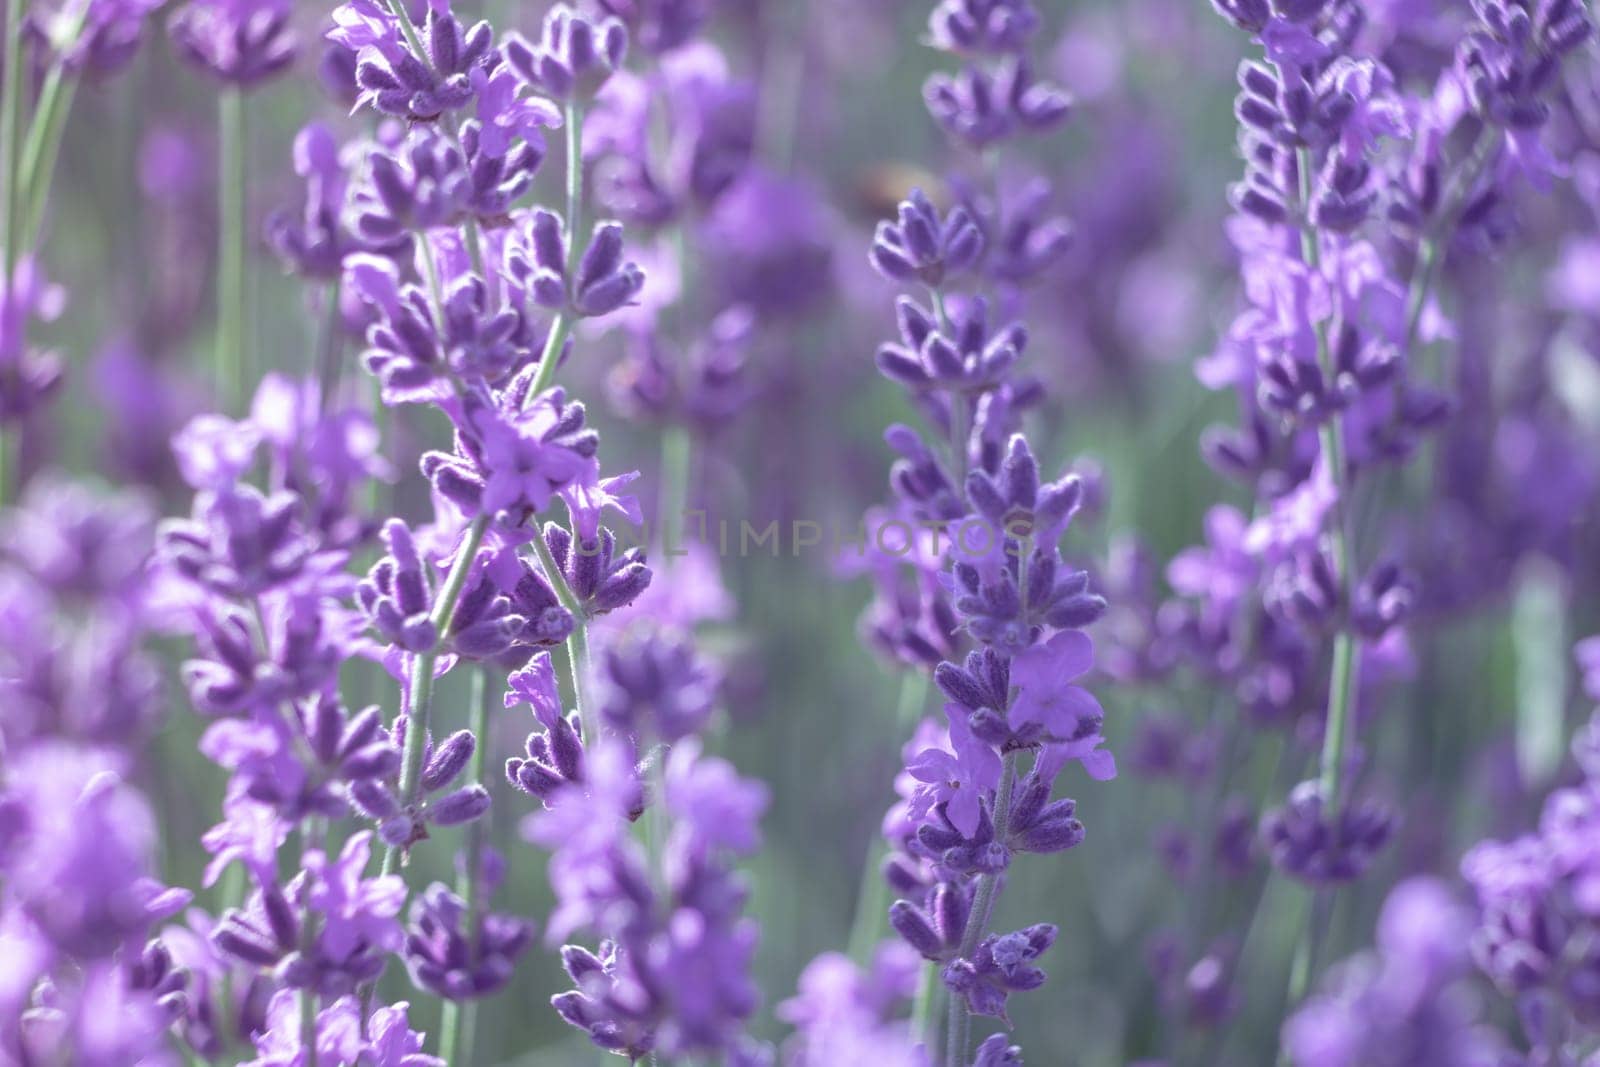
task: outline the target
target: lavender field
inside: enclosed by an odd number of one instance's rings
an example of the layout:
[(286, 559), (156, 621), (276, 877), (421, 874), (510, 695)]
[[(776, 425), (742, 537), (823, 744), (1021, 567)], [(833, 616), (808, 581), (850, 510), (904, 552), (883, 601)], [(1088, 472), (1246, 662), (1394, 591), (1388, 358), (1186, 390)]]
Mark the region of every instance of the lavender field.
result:
[(128, 0), (6, 0), (0, 84), (0, 1064), (22, 1067), (584, 1067), (1600, 1067), (1600, 50), (1587, 0)]

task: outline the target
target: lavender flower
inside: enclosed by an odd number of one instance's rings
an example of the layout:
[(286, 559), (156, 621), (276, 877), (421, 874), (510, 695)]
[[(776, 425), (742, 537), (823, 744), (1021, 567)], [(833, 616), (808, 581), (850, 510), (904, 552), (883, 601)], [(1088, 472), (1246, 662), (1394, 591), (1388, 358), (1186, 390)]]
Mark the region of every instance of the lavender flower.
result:
[(546, 14), (539, 43), (534, 46), (516, 34), (507, 39), (505, 59), (525, 82), (555, 99), (589, 98), (599, 91), (613, 72), (621, 67), (627, 46), (627, 28), (618, 20), (609, 18), (596, 24), (565, 4), (558, 4)]
[(244, 88), (255, 86), (286, 70), (295, 57), (296, 43), (289, 27), (288, 4), (282, 0), (190, 0), (171, 17), (169, 29), (182, 57), (222, 81)]

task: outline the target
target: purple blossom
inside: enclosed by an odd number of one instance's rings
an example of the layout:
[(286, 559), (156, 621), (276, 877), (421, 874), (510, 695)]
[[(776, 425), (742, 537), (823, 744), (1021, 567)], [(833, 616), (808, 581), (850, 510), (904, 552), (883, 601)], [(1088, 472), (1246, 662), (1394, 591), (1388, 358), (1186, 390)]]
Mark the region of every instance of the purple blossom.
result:
[(168, 27), (181, 56), (218, 79), (248, 89), (286, 70), (296, 56), (296, 42), (289, 26), (289, 6), (286, 0), (190, 0), (173, 15)]

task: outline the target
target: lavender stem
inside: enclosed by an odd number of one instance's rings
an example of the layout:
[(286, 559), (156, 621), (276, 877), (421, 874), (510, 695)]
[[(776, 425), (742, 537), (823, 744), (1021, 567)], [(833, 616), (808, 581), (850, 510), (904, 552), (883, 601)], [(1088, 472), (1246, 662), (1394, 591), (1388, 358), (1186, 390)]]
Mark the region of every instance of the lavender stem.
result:
[[(973, 955), (987, 928), (1000, 892), (1003, 876), (998, 873), (985, 873), (979, 878), (969, 919), (957, 954), (958, 958), (967, 959)], [(949, 997), (946, 1067), (961, 1067), (965, 1064), (970, 1038), (970, 1014), (964, 998), (952, 991)], [(994, 840), (1003, 843), (1006, 839), (1017, 775), (1018, 751), (1013, 749), (1003, 755), (1001, 779), (995, 793)]]
[[(430, 717), (434, 666), (439, 645), (437, 640), (433, 649), (413, 655), (411, 680), (405, 710), (407, 724), (399, 787), (401, 805), (408, 809), (415, 804), (419, 787)], [(485, 533), (488, 520), (487, 516), (479, 516), (471, 524), (435, 603), (431, 616), (437, 633), (444, 634), (465, 586), (467, 577)], [(382, 867), (382, 874), (392, 874), (398, 865), (402, 848), (391, 845), (385, 852)]]
[(234, 410), (242, 403), (246, 359), (244, 355), (244, 305), (245, 119), (242, 90), (231, 86), (222, 90), (219, 99), (219, 226), (216, 341), (213, 367), (218, 394), (225, 410)]

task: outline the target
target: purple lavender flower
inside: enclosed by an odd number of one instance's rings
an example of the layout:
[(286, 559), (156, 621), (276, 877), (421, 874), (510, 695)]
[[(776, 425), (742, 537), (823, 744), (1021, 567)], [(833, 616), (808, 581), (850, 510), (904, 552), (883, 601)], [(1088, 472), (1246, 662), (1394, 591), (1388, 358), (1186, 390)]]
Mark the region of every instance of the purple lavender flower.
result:
[(642, 746), (657, 741), (671, 745), (700, 731), (709, 720), (717, 698), (719, 679), (713, 667), (686, 636), (660, 630), (635, 630), (621, 636), (602, 652), (597, 670), (597, 701), (603, 722), (619, 734), (637, 738)]
[[(435, 995), (454, 1000), (492, 995), (509, 981), (517, 957), (532, 943), (533, 923), (513, 916), (480, 912), (481, 905), (470, 905), (439, 882), (433, 884), (412, 904), (404, 954), (413, 983)], [(477, 884), (477, 892), (487, 898), (503, 875), (503, 861), (492, 851), (483, 857), (484, 871)]]
[(27, 16), (29, 29), (41, 50), (53, 52), (68, 69), (94, 79), (109, 78), (124, 69), (134, 56), (143, 37), (146, 20), (162, 5), (152, 0), (79, 1), (30, 9)]
[[(398, 876), (384, 875), (369, 879), (363, 874), (370, 856), (371, 832), (353, 834), (336, 859), (317, 849), (308, 850), (302, 859), (303, 871), (284, 887), (271, 876), (262, 877), (247, 906), (224, 914), (212, 936), (218, 948), (236, 958), (262, 968), (275, 968), (280, 979), (288, 988), (308, 988), (324, 996), (339, 997), (376, 978), (384, 966), (384, 955), (400, 948), (404, 937), (397, 917), (405, 899), (405, 885)], [(302, 938), (302, 926), (315, 916), (315, 934)]]
[(953, 280), (972, 268), (983, 253), (983, 235), (964, 207), (956, 206), (941, 220), (938, 210), (918, 188), (900, 205), (896, 223), (881, 222), (875, 234), (870, 256), (873, 264), (886, 278), (902, 282), (918, 280), (932, 288), (939, 288), (948, 278)]
[(867, 967), (859, 967), (840, 953), (826, 953), (813, 959), (801, 974), (796, 996), (778, 1005), (778, 1016), (797, 1027), (796, 1041), (785, 1053), (800, 1067), (821, 1067), (829, 1063), (870, 1061), (892, 1067), (924, 1067), (927, 1062), (898, 1014), (902, 1004), (914, 995), (919, 965), (915, 956), (903, 945), (888, 941), (879, 945)]
[(507, 38), (505, 49), (506, 61), (526, 83), (549, 96), (560, 100), (592, 98), (623, 63), (628, 41), (626, 28), (621, 21), (608, 18), (596, 24), (563, 3), (552, 8), (545, 17), (540, 41), (534, 46), (515, 33)]
[(328, 39), (356, 53), (355, 82), (361, 91), (357, 103), (370, 105), (379, 112), (424, 122), (436, 120), (444, 113), (466, 107), (478, 89), (477, 79), (499, 62), (493, 47), (493, 32), (485, 20), (467, 28), (452, 12), (448, 3), (428, 4), (421, 34), (422, 55), (414, 51), (388, 7), (367, 0), (351, 0), (334, 12), (335, 29), (328, 31)]
[(524, 225), (518, 225), (506, 247), (506, 274), (513, 284), (524, 288), (535, 304), (550, 310), (565, 310), (581, 317), (602, 317), (634, 302), (644, 283), (644, 274), (635, 264), (624, 259), (622, 227), (613, 221), (597, 224), (574, 270), (568, 267), (574, 258), (565, 224), (556, 214), (541, 208), (533, 211)]
[(1343, 806), (1332, 824), (1324, 813), (1324, 802), (1319, 783), (1307, 781), (1295, 787), (1284, 806), (1267, 813), (1261, 823), (1262, 838), (1274, 864), (1292, 876), (1314, 884), (1340, 883), (1360, 877), (1392, 834), (1395, 819), (1387, 807), (1374, 800), (1363, 800)]
[(929, 78), (923, 94), (930, 113), (951, 136), (981, 150), (1020, 133), (1048, 131), (1066, 120), (1072, 104), (1069, 96), (1061, 89), (1035, 79), (1027, 58), (1008, 54), (992, 72), (970, 65), (957, 75), (935, 74)]
[(588, 0), (592, 6), (622, 21), (628, 27), (630, 38), (650, 53), (668, 53), (691, 41), (699, 31), (708, 14), (706, 0)]
[[(407, 1019), (408, 1003), (376, 1006), (363, 1024), (361, 1000), (355, 996), (342, 996), (318, 1012), (310, 1031), (315, 1042), (315, 1055), (318, 1062), (371, 1064), (375, 1067), (444, 1067), (445, 1060), (423, 1053), (425, 1035), (410, 1029)], [(301, 1044), (308, 1029), (302, 1025), (302, 1003), (291, 989), (275, 993), (267, 1009), (264, 1027), (252, 1035), (257, 1056), (243, 1067), (291, 1067), (311, 1061), (311, 1052)]]
[(289, 26), (288, 0), (190, 0), (170, 19), (169, 30), (183, 58), (223, 81), (244, 88), (253, 87), (286, 70), (296, 55), (296, 42)]
[[(378, 835), (389, 847), (407, 850), (428, 837), (427, 826), (454, 826), (474, 821), (486, 815), (492, 800), (483, 785), (474, 781), (457, 785), (457, 781), (465, 772), (479, 739), (469, 730), (461, 730), (440, 741), (425, 738), (416, 803), (407, 803), (400, 791), (397, 773), (380, 777), (376, 774), (352, 783), (347, 794), (352, 805), (378, 824)], [(409, 722), (404, 715), (396, 721), (392, 731), (394, 745), (403, 751)]]
[(1039, 13), (1028, 0), (942, 0), (930, 15), (930, 38), (935, 47), (957, 54), (1010, 53), (1022, 51), (1039, 28)]
[(1047, 975), (1033, 963), (1054, 941), (1058, 930), (1053, 924), (1037, 924), (1025, 929), (1002, 935), (987, 935), (970, 958), (958, 958), (943, 970), (943, 979), (954, 995), (962, 996), (972, 1013), (1007, 1019), (1005, 1007), (1008, 994), (1039, 988)]
[(989, 335), (987, 302), (980, 298), (960, 306), (954, 314), (949, 338), (941, 331), (936, 317), (910, 298), (901, 298), (896, 305), (902, 343), (881, 345), (877, 354), (877, 366), (885, 376), (914, 389), (938, 388), (947, 390), (980, 393), (999, 385), (1027, 347), (1027, 330), (1020, 322), (1014, 322)]
[(1379, 920), (1378, 952), (1341, 963), (1322, 987), (1285, 1025), (1284, 1044), (1297, 1063), (1312, 1067), (1401, 1064), (1497, 1067), (1508, 1062), (1509, 1052), (1497, 1034), (1477, 1021), (1474, 1001), (1460, 987), (1468, 965), (1465, 947), (1471, 924), (1470, 916), (1439, 881), (1415, 878), (1392, 890)]

